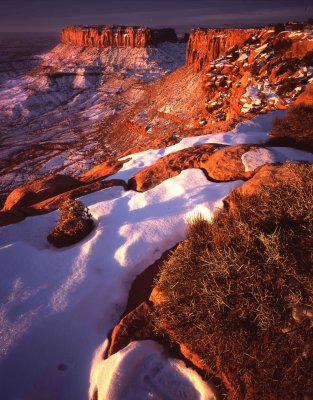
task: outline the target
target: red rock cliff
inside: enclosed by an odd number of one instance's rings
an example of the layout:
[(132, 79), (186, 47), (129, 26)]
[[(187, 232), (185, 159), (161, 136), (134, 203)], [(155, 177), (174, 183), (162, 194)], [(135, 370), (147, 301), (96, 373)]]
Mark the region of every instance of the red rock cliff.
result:
[(195, 72), (198, 71), (213, 60), (225, 55), (227, 51), (235, 46), (241, 47), (244, 43), (255, 35), (260, 31), (256, 29), (199, 29), (191, 31), (188, 43), (186, 58), (186, 65), (194, 65)]
[(97, 26), (93, 27), (75, 26), (71, 26), (63, 29), (60, 36), (61, 42), (75, 45), (93, 47), (146, 47), (149, 45), (153, 45), (167, 41), (172, 42), (177, 42), (177, 36), (175, 30), (169, 28), (167, 29), (152, 29), (145, 27), (110, 26)]

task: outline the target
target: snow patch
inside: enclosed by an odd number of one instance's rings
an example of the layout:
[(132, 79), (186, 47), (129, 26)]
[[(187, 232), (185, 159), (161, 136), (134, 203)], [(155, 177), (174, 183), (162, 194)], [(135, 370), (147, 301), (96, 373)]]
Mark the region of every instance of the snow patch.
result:
[(98, 350), (93, 361), (91, 376), (91, 383), (89, 393), (89, 398), (92, 398), (96, 390), (98, 394), (98, 400), (118, 400), (177, 399), (200, 400), (216, 400), (216, 397), (208, 384), (203, 381), (196, 372), (191, 369), (187, 368), (183, 362), (166, 356), (161, 346), (155, 342), (147, 340), (145, 341), (133, 342), (125, 348), (112, 356), (108, 360), (103, 360), (102, 353), (103, 355), (102, 347)]
[(282, 163), (288, 161), (302, 161), (313, 162), (313, 155), (312, 153), (296, 149), (285, 147), (269, 147), (267, 148), (262, 148), (250, 150), (243, 154), (241, 158), (243, 164), (246, 172), (253, 171), (257, 168), (263, 165), (273, 163)]

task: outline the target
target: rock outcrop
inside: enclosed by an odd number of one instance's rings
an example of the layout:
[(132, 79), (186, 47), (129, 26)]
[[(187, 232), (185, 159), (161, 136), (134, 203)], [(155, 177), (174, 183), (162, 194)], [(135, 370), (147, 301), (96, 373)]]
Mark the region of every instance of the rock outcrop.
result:
[(232, 146), (221, 149), (215, 152), (211, 155), (204, 155), (200, 163), (200, 167), (205, 170), (210, 178), (217, 181), (228, 181), (240, 179), (249, 179), (254, 172), (246, 172), (241, 158), (247, 151), (257, 149), (257, 147), (249, 145), (235, 145), (237, 146)]
[(122, 349), (126, 346), (133, 341), (140, 340), (147, 340), (156, 339), (156, 335), (154, 333), (154, 327), (151, 320), (151, 309), (152, 307), (150, 301), (145, 301), (136, 308), (129, 313), (117, 324), (113, 330), (111, 337), (111, 341), (110, 346), (107, 352), (107, 357), (109, 357)]
[(125, 47), (142, 48), (151, 45), (156, 45), (163, 42), (177, 42), (177, 36), (175, 30), (170, 28), (164, 29), (152, 29), (147, 27), (129, 26), (112, 26), (104, 25), (102, 26), (70, 26), (63, 29), (61, 33), (60, 38), (62, 43), (71, 44), (80, 46), (97, 47), (101, 48), (110, 47)]
[(192, 67), (195, 72), (201, 71), (203, 78), (203, 89), (205, 101), (198, 123), (200, 126), (214, 124), (221, 121), (229, 121), (251, 115), (286, 108), (295, 101), (300, 94), (305, 90), (305, 86), (312, 83), (313, 79), (312, 63), (313, 59), (313, 26), (309, 24), (286, 24), (279, 27), (275, 26), (258, 29), (220, 29), (196, 30), (191, 33), (188, 45), (186, 63)]
[(9, 194), (2, 211), (8, 211), (23, 208), (57, 195), (76, 188), (84, 184), (74, 177), (64, 175), (55, 175), (31, 181), (19, 187)]
[(154, 164), (141, 170), (131, 177), (128, 183), (129, 188), (140, 192), (144, 192), (153, 188), (165, 180), (178, 175), (182, 171), (189, 168), (200, 168), (201, 157), (206, 157), (213, 153), (216, 148), (216, 145), (208, 144), (203, 144), (198, 146), (187, 148), (163, 157)]
[(186, 65), (193, 65), (195, 70), (197, 72), (210, 62), (221, 57), (229, 50), (235, 47), (240, 47), (248, 40), (258, 33), (259, 30), (253, 29), (198, 29), (191, 31), (188, 43), (186, 58)]

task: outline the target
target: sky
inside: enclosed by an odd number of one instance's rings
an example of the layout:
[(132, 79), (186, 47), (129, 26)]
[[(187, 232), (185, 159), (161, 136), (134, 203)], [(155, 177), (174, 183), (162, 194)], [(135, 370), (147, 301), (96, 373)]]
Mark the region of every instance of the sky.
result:
[(180, 31), (198, 27), (233, 27), (252, 26), (294, 20), (305, 20), (313, 17), (313, 6), (310, 0), (159, 0), (155, 1), (149, 0), (2, 0), (0, 7), (0, 32), (49, 32), (58, 31), (64, 26), (81, 24), (86, 25), (118, 24), (131, 25), (140, 25), (154, 27), (173, 27)]

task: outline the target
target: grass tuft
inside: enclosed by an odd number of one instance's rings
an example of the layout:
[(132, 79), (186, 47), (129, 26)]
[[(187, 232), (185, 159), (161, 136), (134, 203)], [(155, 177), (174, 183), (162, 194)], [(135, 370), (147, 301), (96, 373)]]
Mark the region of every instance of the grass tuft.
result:
[[(203, 360), (219, 376), (224, 373), (236, 389), (237, 399), (262, 399), (267, 398), (300, 399), (313, 388), (313, 328), (309, 315), (313, 310), (312, 248), (313, 240), (313, 165), (289, 163), (285, 165), (290, 177), (288, 183), (275, 188), (263, 187), (259, 196), (236, 194), (233, 198), (237, 206), (221, 213), (210, 224), (198, 217), (188, 227), (186, 241), (176, 249), (161, 270), (156, 283), (163, 300), (155, 306), (154, 318), (158, 333), (168, 333), (173, 341), (183, 343)], [(296, 318), (295, 312), (306, 310)]]
[(300, 104), (292, 106), (288, 109), (285, 118), (275, 118), (272, 129), (270, 134), (271, 140), (270, 139), (271, 144), (296, 147), (309, 151), (313, 151), (313, 106), (309, 105)]

